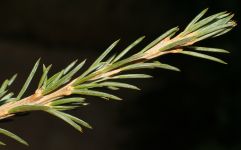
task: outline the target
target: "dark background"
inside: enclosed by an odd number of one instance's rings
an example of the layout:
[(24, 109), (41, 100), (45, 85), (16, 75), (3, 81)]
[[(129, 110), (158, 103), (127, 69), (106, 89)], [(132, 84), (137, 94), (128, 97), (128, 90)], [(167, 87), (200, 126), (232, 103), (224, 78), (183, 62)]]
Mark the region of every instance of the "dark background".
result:
[[(229, 55), (215, 55), (227, 61), (230, 65), (222, 65), (217, 63), (181, 55), (163, 57), (161, 61), (170, 63), (182, 69), (180, 73), (163, 70), (147, 70), (143, 72), (153, 75), (154, 79), (128, 81), (139, 86), (143, 91), (122, 90), (117, 93), (125, 100), (121, 102), (108, 102), (95, 98), (88, 99), (91, 105), (82, 108), (71, 113), (89, 122), (95, 128), (91, 130), (85, 129), (84, 133), (80, 134), (64, 122), (45, 113), (35, 112), (23, 117), (15, 118), (13, 122), (2, 122), (0, 126), (18, 134), (30, 143), (31, 147), (25, 147), (10, 139), (0, 136), (9, 145), (2, 150), (137, 150), (144, 149), (169, 150), (173, 149), (184, 150), (241, 150), (241, 71), (240, 30), (238, 25), (232, 32), (216, 39), (211, 39), (200, 43), (198, 45), (218, 47), (232, 51)], [(73, 60), (77, 58), (81, 60), (88, 58), (88, 65), (111, 43), (118, 38), (122, 39), (117, 51), (123, 48), (142, 35), (147, 35), (146, 39), (137, 50), (167, 30), (177, 25), (183, 29), (188, 22), (197, 14), (206, 7), (210, 8), (209, 15), (220, 11), (226, 10), (236, 13), (235, 21), (239, 22), (240, 8), (240, 0), (137, 0), (86, 0), (7, 0), (0, 2), (0, 56), (1, 70), (0, 77), (1, 81), (15, 73), (19, 72), (19, 77), (12, 90), (16, 92), (20, 89), (32, 66), (38, 58), (42, 56), (42, 62), (48, 64), (52, 63), (54, 67), (52, 73), (61, 69)], [(35, 80), (28, 94), (34, 91), (37, 80)]]

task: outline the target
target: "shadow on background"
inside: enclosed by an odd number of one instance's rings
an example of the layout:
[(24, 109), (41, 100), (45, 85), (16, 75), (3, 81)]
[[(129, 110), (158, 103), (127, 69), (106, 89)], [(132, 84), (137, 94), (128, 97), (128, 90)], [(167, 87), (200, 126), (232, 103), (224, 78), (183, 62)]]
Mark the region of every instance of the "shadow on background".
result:
[[(88, 98), (91, 105), (71, 112), (88, 122), (95, 128), (91, 130), (85, 129), (85, 134), (80, 134), (62, 121), (47, 114), (39, 112), (34, 112), (24, 117), (14, 118), (14, 121), (0, 123), (2, 127), (8, 129), (26, 139), (32, 145), (27, 148), (13, 141), (1, 136), (0, 138), (8, 142), (8, 147), (0, 149), (9, 150), (116, 150), (162, 149), (195, 150), (241, 150), (241, 77), (240, 40), (240, 30), (238, 25), (234, 31), (216, 39), (212, 39), (199, 43), (199, 45), (218, 47), (230, 50), (231, 55), (217, 55), (230, 63), (227, 66), (216, 63), (180, 55), (176, 56), (166, 56), (161, 59), (182, 69), (181, 73), (172, 72), (163, 70), (150, 70), (144, 72), (153, 75), (154, 79), (128, 81), (141, 87), (141, 92), (122, 90), (117, 93), (126, 100), (119, 102), (108, 102), (93, 98)], [(136, 50), (140, 48), (167, 30), (177, 25), (183, 29), (192, 18), (204, 8), (210, 7), (210, 14), (225, 10), (240, 14), (240, 0), (229, 1), (223, 0), (206, 0), (198, 1), (188, 0), (184, 1), (172, 0), (128, 0), (116, 1), (106, 0), (98, 1), (90, 0), (86, 1), (76, 0), (69, 1), (65, 0), (46, 0), (36, 1), (24, 0), (0, 1), (0, 45), (1, 81), (15, 73), (19, 72), (19, 78), (12, 89), (17, 93), (35, 61), (40, 57), (45, 64), (53, 63), (53, 72), (61, 69), (73, 60), (77, 58), (81, 60), (88, 58), (88, 65), (111, 43), (121, 36), (122, 40), (116, 51), (120, 50), (142, 35), (146, 35), (147, 39)], [(37, 78), (28, 94), (33, 93), (37, 80)]]

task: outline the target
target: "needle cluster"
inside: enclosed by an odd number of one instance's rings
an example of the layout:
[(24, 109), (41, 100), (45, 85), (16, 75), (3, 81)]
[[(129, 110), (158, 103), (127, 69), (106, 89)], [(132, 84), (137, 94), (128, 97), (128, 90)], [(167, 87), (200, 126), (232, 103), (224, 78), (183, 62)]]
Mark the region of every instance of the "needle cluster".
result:
[[(132, 55), (126, 55), (131, 50), (145, 38), (143, 37), (139, 38), (119, 53), (109, 56), (111, 51), (114, 49), (119, 42), (119, 40), (116, 41), (107, 48), (92, 64), (88, 69), (79, 74), (80, 70), (85, 65), (85, 60), (80, 62), (76, 60), (58, 72), (50, 76), (51, 65), (42, 65), (42, 74), (35, 92), (31, 96), (23, 97), (30, 84), (36, 72), (40, 65), (40, 59), (36, 62), (20, 92), (15, 96), (13, 92), (9, 92), (8, 87), (13, 83), (16, 78), (16, 74), (11, 78), (4, 81), (0, 88), (0, 120), (8, 118), (22, 112), (35, 111), (44, 111), (61, 119), (72, 126), (79, 131), (82, 132), (82, 127), (92, 128), (89, 124), (82, 120), (65, 112), (67, 110), (76, 109), (81, 106), (84, 106), (88, 104), (85, 99), (85, 96), (92, 96), (101, 98), (107, 100), (121, 100), (121, 98), (110, 93), (103, 92), (103, 89), (117, 90), (123, 88), (138, 90), (140, 89), (136, 86), (123, 82), (123, 79), (130, 79), (151, 78), (151, 76), (146, 74), (128, 73), (131, 70), (146, 69), (161, 68), (176, 71), (180, 71), (177, 67), (157, 61), (156, 58), (168, 54), (183, 54), (206, 59), (225, 64), (227, 64), (222, 60), (205, 53), (228, 53), (228, 51), (222, 49), (197, 46), (193, 45), (202, 40), (219, 36), (229, 32), (237, 24), (231, 20), (233, 18), (233, 14), (225, 12), (221, 12), (202, 19), (201, 19), (207, 11), (207, 9), (205, 9), (193, 19), (183, 31), (177, 34), (179, 28), (177, 27), (170, 29), (138, 52)], [(0, 134), (3, 134), (12, 138), (23, 144), (28, 145), (27, 142), (11, 132), (0, 128)], [(4, 143), (0, 141), (0, 145), (5, 145)]]

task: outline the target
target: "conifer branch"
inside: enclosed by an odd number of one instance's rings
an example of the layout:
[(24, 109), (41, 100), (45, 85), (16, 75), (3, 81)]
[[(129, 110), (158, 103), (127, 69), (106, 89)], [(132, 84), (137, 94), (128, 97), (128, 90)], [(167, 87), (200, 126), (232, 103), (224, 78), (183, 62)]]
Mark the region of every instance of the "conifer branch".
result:
[[(78, 118), (64, 112), (64, 111), (74, 109), (88, 104), (85, 100), (84, 96), (93, 96), (105, 99), (106, 100), (121, 100), (121, 98), (110, 93), (102, 92), (102, 89), (107, 88), (111, 90), (118, 90), (119, 88), (123, 88), (139, 90), (139, 88), (133, 85), (124, 82), (120, 79), (126, 79), (131, 78), (135, 79), (144, 78), (149, 78), (152, 76), (145, 74), (132, 74), (128, 73), (129, 70), (146, 69), (161, 68), (176, 71), (180, 71), (177, 67), (162, 63), (154, 59), (167, 54), (182, 54), (207, 59), (221, 63), (226, 64), (223, 60), (203, 53), (203, 52), (224, 53), (228, 53), (228, 51), (222, 49), (193, 46), (196, 43), (202, 40), (219, 36), (226, 33), (236, 26), (235, 22), (231, 20), (233, 18), (233, 14), (225, 12), (218, 13), (203, 19), (201, 19), (207, 11), (207, 8), (189, 23), (185, 30), (177, 34), (179, 28), (176, 27), (169, 30), (138, 52), (130, 56), (126, 56), (128, 52), (132, 49), (144, 39), (142, 36), (118, 54), (108, 57), (111, 51), (115, 48), (119, 41), (118, 39), (106, 49), (86, 71), (74, 78), (76, 75), (85, 64), (85, 60), (80, 62), (76, 61), (73, 62), (65, 68), (50, 77), (49, 73), (51, 69), (51, 65), (45, 66), (42, 67), (43, 72), (36, 90), (34, 94), (24, 98), (22, 98), (39, 66), (40, 60), (37, 61), (19, 94), (15, 97), (12, 92), (8, 92), (8, 88), (16, 78), (16, 75), (9, 79), (5, 80), (0, 88), (0, 120), (11, 117), (21, 112), (34, 111), (44, 111), (61, 119), (69, 124), (82, 133), (82, 126), (89, 128), (93, 128), (89, 124)], [(3, 129), (0, 129), (0, 133), (8, 136), (26, 145), (28, 144), (19, 137), (12, 133)], [(5, 145), (4, 143), (0, 141), (0, 145)]]

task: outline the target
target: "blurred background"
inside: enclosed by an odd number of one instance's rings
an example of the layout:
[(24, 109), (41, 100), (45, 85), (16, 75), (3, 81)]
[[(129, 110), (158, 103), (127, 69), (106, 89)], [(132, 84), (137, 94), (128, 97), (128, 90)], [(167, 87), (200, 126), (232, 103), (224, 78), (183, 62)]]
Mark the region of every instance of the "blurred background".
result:
[[(31, 147), (25, 147), (10, 139), (0, 136), (8, 145), (2, 150), (111, 150), (139, 150), (143, 149), (170, 150), (174, 149), (183, 150), (241, 150), (241, 71), (240, 30), (238, 25), (233, 31), (221, 37), (199, 43), (199, 45), (223, 48), (229, 50), (231, 54), (214, 55), (226, 60), (230, 65), (222, 65), (217, 63), (181, 55), (163, 56), (160, 61), (169, 63), (182, 69), (180, 73), (163, 70), (147, 70), (143, 72), (153, 75), (155, 79), (137, 80), (128, 80), (127, 82), (132, 83), (140, 87), (143, 91), (120, 90), (117, 94), (125, 100), (120, 102), (110, 102), (95, 98), (88, 98), (92, 105), (70, 112), (90, 123), (95, 128), (91, 130), (85, 129), (82, 135), (61, 120), (42, 112), (34, 112), (22, 117), (14, 118), (14, 121), (1, 122), (1, 127), (8, 129), (24, 138), (30, 143)], [(121, 38), (121, 42), (116, 51), (120, 50), (142, 35), (147, 35), (146, 40), (136, 48), (136, 51), (170, 28), (178, 25), (183, 29), (193, 17), (206, 7), (210, 8), (209, 15), (220, 11), (227, 10), (240, 15), (241, 4), (239, 0), (195, 0), (114, 0), (90, 0), (86, 1), (80, 0), (9, 0), (0, 2), (0, 58), (1, 70), (0, 77), (1, 81), (17, 72), (19, 76), (11, 90), (18, 92), (36, 60), (40, 57), (45, 64), (53, 64), (52, 73), (61, 69), (75, 59), (87, 59), (89, 65), (98, 56), (116, 39)], [(28, 94), (34, 91), (38, 80), (37, 76)], [(239, 23), (239, 18), (236, 14), (235, 20)]]

